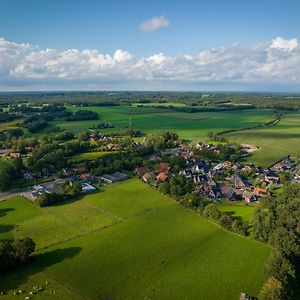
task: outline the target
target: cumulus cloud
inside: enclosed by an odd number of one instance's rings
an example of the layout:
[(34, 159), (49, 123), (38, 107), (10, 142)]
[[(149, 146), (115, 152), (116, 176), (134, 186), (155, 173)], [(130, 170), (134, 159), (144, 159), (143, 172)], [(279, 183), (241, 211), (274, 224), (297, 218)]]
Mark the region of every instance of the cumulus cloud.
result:
[(170, 22), (163, 16), (156, 16), (148, 20), (146, 20), (140, 24), (139, 29), (142, 32), (151, 32), (156, 30), (160, 28), (164, 28), (170, 26)]
[(287, 40), (281, 37), (277, 37), (277, 38), (272, 40), (271, 48), (280, 49), (284, 50), (291, 51), (297, 48), (298, 46), (298, 42), (296, 38), (293, 38), (289, 40)]
[(114, 87), (123, 89), (134, 88), (184, 89), (188, 87), (194, 89), (212, 86), (217, 89), (236, 89), (243, 86), (286, 86), (293, 86), (298, 87), (300, 83), (300, 48), (297, 39), (276, 38), (271, 41), (254, 45), (250, 47), (242, 47), (238, 45), (213, 49), (204, 49), (195, 55), (185, 54), (173, 57), (160, 53), (155, 53), (146, 57), (138, 57), (121, 48), (111, 54), (101, 53), (97, 50), (91, 49), (80, 50), (76, 49), (69, 49), (61, 52), (55, 49), (44, 49), (28, 44), (8, 41), (2, 38), (0, 42), (0, 85), (2, 90), (11, 86), (27, 86), (33, 89), (38, 85), (54, 88), (59, 87), (78, 88), (79, 86), (83, 89), (91, 87), (105, 89)]

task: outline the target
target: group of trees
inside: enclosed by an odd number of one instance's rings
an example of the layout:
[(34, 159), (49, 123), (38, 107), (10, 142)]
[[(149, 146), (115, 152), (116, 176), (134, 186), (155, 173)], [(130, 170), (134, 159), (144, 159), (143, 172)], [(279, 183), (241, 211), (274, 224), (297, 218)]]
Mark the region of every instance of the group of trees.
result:
[(170, 195), (177, 200), (181, 199), (179, 198), (189, 193), (191, 193), (193, 189), (194, 188), (192, 184), (186, 181), (186, 179), (183, 175), (179, 175), (175, 177), (172, 176), (168, 181), (163, 182), (159, 184), (158, 189), (161, 192), (165, 194), (169, 194)]
[(233, 218), (231, 217), (227, 214), (219, 210), (216, 205), (212, 204), (207, 204), (203, 209), (197, 210), (201, 212), (202, 212), (203, 216), (204, 216), (210, 219), (229, 231), (231, 231), (240, 235), (246, 236), (248, 234), (248, 230), (249, 226), (248, 222), (240, 218)]
[(164, 132), (147, 135), (144, 142), (146, 147), (153, 147), (155, 151), (156, 150), (164, 149), (168, 148), (172, 148), (176, 145), (178, 144), (178, 134), (166, 131)]
[(29, 117), (23, 121), (23, 126), (28, 129), (29, 132), (34, 133), (39, 131), (43, 129), (48, 126), (48, 122), (44, 117), (40, 116), (31, 116)]
[(90, 120), (98, 120), (99, 118), (99, 114), (93, 111), (85, 110), (80, 110), (78, 111), (77, 111), (73, 114), (72, 114), (64, 119), (67, 121), (73, 121)]
[(235, 144), (231, 144), (225, 143), (227, 144), (218, 144), (215, 149), (201, 150), (199, 150), (195, 148), (194, 147), (193, 152), (203, 159), (214, 160), (219, 160), (223, 161), (228, 160), (233, 162), (237, 162), (241, 160), (244, 156), (245, 154), (245, 150), (239, 145)]
[(10, 113), (6, 112), (0, 112), (0, 123), (3, 122), (9, 122), (14, 120), (18, 117), (16, 116), (18, 115)]
[[(273, 247), (273, 252), (266, 269), (269, 280), (263, 288), (261, 300), (278, 299), (296, 299), (295, 290), (299, 288), (297, 279), (299, 275), (300, 259), (300, 185), (294, 184), (289, 184), (284, 189), (283, 193), (274, 197), (271, 196), (263, 200), (256, 210), (254, 217), (254, 234), (255, 238), (263, 242), (270, 243)], [(276, 293), (276, 297), (272, 298), (268, 295)]]
[(3, 165), (0, 169), (0, 191), (4, 191), (9, 189), (13, 187), (14, 181), (15, 183), (17, 179), (21, 177), (23, 168), (24, 168), (22, 159), (20, 158), (14, 158), (8, 163)]
[(35, 245), (34, 241), (30, 238), (26, 238), (17, 240), (10, 242), (12, 241), (6, 241), (0, 242), (0, 271), (3, 271), (10, 270), (26, 262), (34, 251), (35, 249)]

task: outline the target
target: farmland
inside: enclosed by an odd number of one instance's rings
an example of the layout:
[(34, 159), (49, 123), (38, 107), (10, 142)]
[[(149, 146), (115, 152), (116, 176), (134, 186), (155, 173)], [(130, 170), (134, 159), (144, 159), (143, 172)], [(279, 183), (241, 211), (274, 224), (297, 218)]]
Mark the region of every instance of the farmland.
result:
[[(207, 132), (212, 131), (215, 133), (234, 128), (253, 126), (269, 121), (273, 115), (272, 110), (246, 110), (235, 112), (209, 112), (191, 113), (177, 112), (166, 110), (166, 111), (154, 108), (141, 108), (133, 106), (113, 106), (111, 107), (88, 107), (88, 109), (99, 113), (100, 121), (91, 120), (78, 122), (74, 121), (62, 121), (60, 120), (51, 122), (51, 126), (58, 126), (77, 133), (82, 130), (90, 128), (100, 122), (109, 122), (114, 124), (117, 129), (124, 128), (138, 128), (144, 133), (151, 133), (165, 130), (169, 130), (178, 133), (180, 138), (191, 141), (199, 140), (206, 137)], [(79, 107), (68, 107), (73, 111), (83, 109)], [(106, 129), (101, 131), (105, 132), (116, 131), (116, 129)]]
[(266, 167), (279, 160), (283, 157), (289, 154), (296, 157), (299, 155), (300, 143), (300, 113), (291, 113), (284, 116), (278, 125), (262, 129), (244, 131), (237, 133), (228, 134), (227, 137), (231, 142), (242, 143), (246, 141), (250, 144), (253, 144), (261, 148), (247, 159), (248, 161)]
[(35, 285), (45, 285), (46, 280), (51, 283), (34, 298), (45, 299), (54, 298), (51, 292), (55, 291), (57, 297), (66, 299), (99, 298), (126, 299), (181, 299), (185, 298), (196, 299), (237, 299), (241, 290), (256, 295), (264, 281), (263, 270), (264, 264), (270, 253), (270, 248), (253, 240), (240, 237), (223, 230), (146, 185), (136, 179), (132, 179), (123, 183), (105, 187), (97, 193), (57, 206), (42, 208), (37, 207), (21, 197), (12, 198), (0, 203), (2, 229), (0, 235), (0, 239), (8, 239), (14, 237), (30, 236), (36, 241), (38, 249), (35, 260), (31, 263), (22, 267), (18, 272), (8, 274), (0, 284), (0, 290), (8, 290), (8, 294), (3, 299), (14, 298), (12, 291), (18, 289), (29, 291)]

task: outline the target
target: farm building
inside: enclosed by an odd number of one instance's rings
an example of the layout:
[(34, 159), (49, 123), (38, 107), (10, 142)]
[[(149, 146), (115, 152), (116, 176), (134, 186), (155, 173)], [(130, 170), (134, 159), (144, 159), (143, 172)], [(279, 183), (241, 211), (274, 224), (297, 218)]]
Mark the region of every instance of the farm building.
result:
[(99, 178), (101, 179), (101, 180), (107, 183), (114, 183), (126, 180), (127, 178), (128, 180), (128, 176), (125, 174), (118, 172), (116, 172), (112, 174), (105, 174)]
[(96, 188), (90, 184), (88, 183), (83, 183), (81, 184), (82, 190), (82, 192), (87, 193), (95, 192), (96, 190)]

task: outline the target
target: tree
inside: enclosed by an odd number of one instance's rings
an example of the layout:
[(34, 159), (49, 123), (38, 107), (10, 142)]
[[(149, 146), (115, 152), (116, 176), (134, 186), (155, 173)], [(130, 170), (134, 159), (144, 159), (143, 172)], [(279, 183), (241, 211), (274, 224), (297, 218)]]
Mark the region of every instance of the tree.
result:
[(162, 182), (161, 184), (160, 182), (158, 189), (161, 193), (166, 194), (168, 194), (170, 191), (169, 183), (167, 182)]
[(285, 292), (284, 289), (282, 282), (277, 279), (273, 277), (270, 277), (266, 283), (265, 283), (260, 292), (259, 296), (259, 300), (285, 300), (286, 298)]
[(23, 263), (24, 262), (25, 262), (34, 251), (36, 246), (35, 242), (30, 238), (29, 239), (28, 237), (23, 239), (14, 241), (12, 245), (15, 251), (15, 255), (18, 261)]
[(221, 213), (214, 204), (209, 204), (204, 208), (203, 213), (203, 215), (208, 218), (215, 220), (217, 220), (221, 217)]

